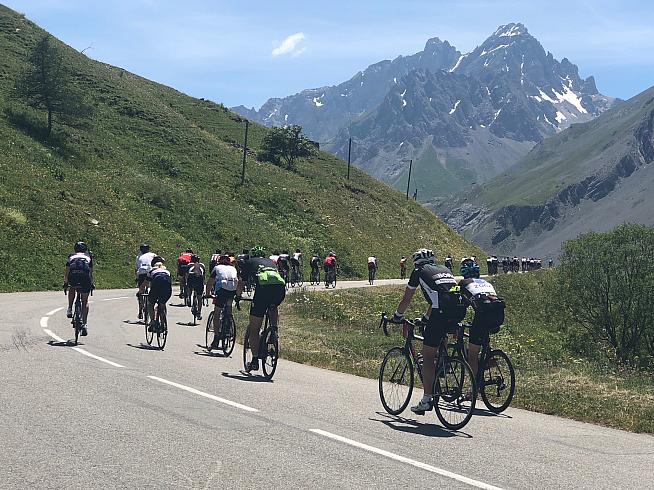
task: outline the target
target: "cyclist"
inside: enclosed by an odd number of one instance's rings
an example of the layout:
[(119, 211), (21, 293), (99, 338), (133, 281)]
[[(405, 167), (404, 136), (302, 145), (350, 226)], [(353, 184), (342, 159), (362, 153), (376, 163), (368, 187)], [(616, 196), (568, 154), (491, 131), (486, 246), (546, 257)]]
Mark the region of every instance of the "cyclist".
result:
[[(152, 260), (155, 256), (155, 254), (149, 251), (149, 245), (144, 243), (140, 247), (140, 253), (136, 256), (135, 269), (136, 283), (138, 288), (137, 297), (138, 298), (140, 294), (143, 294), (148, 285), (147, 278), (147, 274), (151, 268)], [(138, 318), (142, 320), (143, 314), (141, 310), (139, 301), (139, 309)]]
[[(172, 295), (172, 279), (170, 273), (164, 264), (165, 260), (161, 256), (157, 256), (153, 259), (152, 268), (148, 273), (147, 279), (150, 283), (150, 291), (148, 296), (149, 302), (148, 306), (149, 310), (149, 318), (154, 319), (154, 305), (161, 302), (165, 312), (165, 305)], [(160, 331), (160, 325), (151, 322), (147, 331), (154, 332)]]
[[(253, 355), (252, 360), (247, 367), (247, 371), (257, 371), (259, 367), (258, 357), (261, 326), (265, 315), (268, 310), (271, 325), (275, 331), (279, 321), (278, 307), (285, 298), (286, 290), (285, 283), (278, 271), (276, 264), (269, 258), (265, 257), (264, 248), (257, 246), (250, 250), (250, 256), (245, 265), (246, 273), (254, 277), (256, 281), (256, 287), (250, 310), (248, 330), (249, 345)], [(241, 277), (238, 283), (237, 296), (241, 297), (244, 287), (244, 281)]]
[(89, 311), (88, 298), (90, 293), (93, 288), (93, 259), (86, 243), (81, 241), (74, 244), (74, 253), (69, 254), (65, 267), (64, 286), (69, 288), (68, 295), (68, 299), (67, 318), (73, 318), (72, 306), (75, 299), (76, 291), (79, 289), (81, 295), (82, 309), (82, 324), (81, 335), (86, 336), (88, 332), (88, 315)]
[(213, 325), (214, 331), (214, 337), (211, 345), (211, 349), (218, 349), (223, 336), (220, 321), (220, 313), (223, 308), (227, 306), (227, 313), (230, 314), (233, 300), (235, 296), (238, 284), (238, 276), (237, 269), (231, 265), (230, 257), (225, 254), (219, 257), (217, 265), (212, 270), (206, 286), (206, 296), (215, 296), (213, 301), (214, 307)]
[(324, 260), (323, 263), (323, 268), (325, 273), (325, 277), (326, 281), (329, 273), (333, 271), (336, 275), (336, 268), (337, 264), (336, 255), (334, 252), (330, 252)]
[(400, 275), (402, 279), (404, 279), (406, 275), (406, 266), (407, 258), (404, 256), (402, 256), (400, 260)]
[(288, 251), (284, 250), (279, 256), (277, 262), (278, 269), (282, 277), (288, 278), (290, 266), (290, 256)]
[(302, 259), (302, 254), (300, 249), (296, 248), (295, 252), (293, 254), (290, 259), (292, 270), (293, 270), (296, 277), (299, 278)]
[(377, 268), (377, 260), (375, 256), (369, 256), (367, 260), (368, 269), (369, 273), (369, 280), (370, 284), (372, 284), (374, 275), (375, 275)]
[(401, 322), (418, 286), (422, 289), (423, 294), (429, 305), (428, 309), (423, 318), (426, 322), (422, 352), (423, 358), (424, 380), (424, 394), (419, 403), (411, 408), (414, 413), (422, 414), (432, 408), (433, 387), (435, 379), (435, 360), (439, 346), (446, 337), (447, 331), (465, 317), (466, 306), (460, 302), (460, 296), (457, 291), (458, 285), (452, 273), (447, 267), (435, 264), (434, 251), (424, 248), (415, 252), (412, 257), (414, 268), (409, 280), (402, 299), (393, 316), (394, 322)]
[(279, 257), (279, 251), (275, 250), (271, 256), (269, 258), (277, 265)]
[(470, 331), (468, 350), (468, 362), (474, 375), (477, 376), (480, 348), (488, 339), (489, 333), (500, 326), (504, 320), (504, 302), (499, 298), (493, 285), (480, 277), (479, 265), (471, 259), (461, 264), (460, 275), (464, 277), (459, 283), (462, 295), (468, 304), (472, 306), (475, 313)]
[(186, 285), (186, 275), (193, 253), (193, 249), (189, 248), (184, 252), (179, 255), (177, 263), (178, 267), (177, 273), (179, 278), (180, 290), (179, 297), (183, 299), (184, 295), (183, 292)]
[(448, 253), (447, 257), (445, 259), (445, 266), (452, 271), (453, 269), (453, 260), (451, 256), (452, 255)]
[(214, 254), (212, 254), (209, 266), (209, 270), (212, 271), (218, 263), (218, 260), (222, 253), (221, 249), (216, 249)]
[(205, 272), (205, 266), (200, 261), (200, 257), (194, 253), (191, 258), (186, 277), (187, 279), (187, 286), (189, 290), (189, 296), (193, 291), (200, 300), (198, 305), (197, 318), (201, 320), (202, 297), (204, 288)]
[(318, 278), (319, 272), (319, 270), (321, 266), (321, 260), (317, 252), (315, 253), (314, 253), (310, 260), (311, 273), (311, 277), (314, 278)]

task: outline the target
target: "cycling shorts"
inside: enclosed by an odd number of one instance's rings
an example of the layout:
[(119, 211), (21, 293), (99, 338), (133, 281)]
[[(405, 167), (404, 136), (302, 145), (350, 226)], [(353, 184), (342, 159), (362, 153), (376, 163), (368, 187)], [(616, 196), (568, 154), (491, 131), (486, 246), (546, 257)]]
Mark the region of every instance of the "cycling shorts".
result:
[(217, 292), (213, 302), (213, 304), (222, 309), (226, 304), (231, 304), (235, 296), (236, 291), (232, 291), (221, 288)]
[(143, 283), (147, 281), (147, 273), (139, 273), (137, 277), (137, 285), (140, 287)]
[(178, 264), (178, 268), (177, 273), (178, 277), (180, 277), (186, 275), (188, 271), (189, 265), (190, 264)]
[(150, 303), (154, 305), (158, 302), (165, 303), (169, 300), (172, 294), (172, 285), (170, 276), (166, 274), (160, 274), (152, 278), (150, 285), (150, 291), (148, 296)]
[(430, 347), (438, 348), (443, 339), (448, 333), (452, 333), (456, 331), (458, 324), (455, 322), (449, 320), (445, 320), (439, 313), (432, 311), (429, 321), (424, 331), (424, 344)]
[(198, 292), (202, 292), (204, 285), (204, 281), (202, 276), (195, 275), (191, 274), (186, 276), (187, 280), (187, 285), (189, 289)]
[(369, 270), (373, 270), (377, 268), (377, 267), (376, 263), (370, 262), (368, 264), (368, 268)]
[(70, 271), (68, 277), (68, 283), (71, 289), (74, 288), (78, 288), (84, 294), (89, 294), (92, 288), (91, 277), (89, 273), (82, 271)]
[(284, 284), (271, 284), (269, 285), (260, 285), (256, 288), (252, 303), (250, 310), (250, 315), (259, 318), (263, 318), (269, 306), (278, 306), (285, 300), (286, 288)]

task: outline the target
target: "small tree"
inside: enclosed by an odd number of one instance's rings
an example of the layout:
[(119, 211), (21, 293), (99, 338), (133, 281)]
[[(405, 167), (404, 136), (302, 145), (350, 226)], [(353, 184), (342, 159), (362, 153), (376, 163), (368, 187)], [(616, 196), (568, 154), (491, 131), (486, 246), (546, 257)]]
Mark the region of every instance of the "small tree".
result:
[(561, 264), (557, 271), (560, 303), (564, 306), (566, 315), (571, 323), (586, 330), (594, 341), (611, 347), (617, 360), (624, 363), (646, 365), (650, 362), (654, 343), (654, 309), (651, 302), (654, 297), (654, 228), (640, 225), (622, 225), (607, 233), (586, 233), (564, 244), (561, 259)]
[(262, 148), (259, 156), (263, 160), (269, 161), (278, 165), (283, 162), (288, 170), (296, 170), (296, 160), (299, 158), (305, 158), (315, 154), (317, 150), (315, 144), (305, 136), (301, 134), (303, 128), (297, 124), (283, 127), (275, 127), (271, 128), (264, 138), (262, 144)]
[(32, 107), (47, 111), (47, 130), (46, 137), (51, 136), (53, 121), (53, 115), (58, 115), (63, 119), (71, 121), (88, 116), (91, 112), (90, 107), (85, 104), (82, 96), (75, 88), (71, 81), (71, 73), (63, 61), (63, 56), (59, 47), (54, 43), (49, 35), (45, 35), (33, 49), (28, 59), (29, 65), (16, 84), (16, 95)]

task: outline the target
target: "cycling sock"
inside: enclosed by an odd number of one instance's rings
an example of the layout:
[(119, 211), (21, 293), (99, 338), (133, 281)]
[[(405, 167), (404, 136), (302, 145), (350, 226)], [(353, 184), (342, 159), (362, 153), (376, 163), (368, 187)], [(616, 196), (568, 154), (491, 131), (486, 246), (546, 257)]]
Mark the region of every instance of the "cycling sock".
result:
[(431, 401), (432, 395), (428, 395), (424, 394), (421, 400), (422, 403), (427, 403)]

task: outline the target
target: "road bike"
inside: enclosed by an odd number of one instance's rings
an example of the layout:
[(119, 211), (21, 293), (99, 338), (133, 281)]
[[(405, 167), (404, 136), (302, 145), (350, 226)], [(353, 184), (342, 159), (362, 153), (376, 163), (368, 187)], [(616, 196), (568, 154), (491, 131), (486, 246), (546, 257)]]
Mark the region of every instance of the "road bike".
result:
[(302, 287), (303, 283), (303, 273), (301, 267), (298, 265), (294, 265), (292, 266), (291, 275), (291, 287), (295, 287), (297, 285), (298, 287)]
[(310, 275), (310, 284), (313, 285), (318, 285), (320, 282), (320, 269), (316, 268), (312, 268)]
[(282, 267), (280, 268), (279, 269), (279, 273), (283, 280), (284, 280), (285, 286), (287, 290), (290, 288), (289, 273), (288, 269), (286, 267)]
[(335, 289), (336, 287), (336, 272), (335, 268), (329, 268), (325, 273), (325, 287), (329, 289), (330, 285)]
[(166, 306), (165, 302), (158, 300), (154, 307), (154, 315), (151, 322), (152, 331), (149, 331), (149, 327), (147, 324), (145, 330), (147, 343), (151, 346), (155, 333), (157, 337), (157, 344), (160, 349), (163, 350), (166, 344), (168, 332)]
[[(75, 340), (74, 341), (75, 345), (78, 345), (78, 340), (83, 328), (83, 313), (81, 296), (82, 294), (80, 287), (74, 287), (75, 293), (74, 310), (72, 319), (71, 323), (74, 329)], [(68, 287), (66, 284), (64, 287), (64, 294), (68, 295)]]
[[(271, 380), (276, 370), (279, 354), (278, 331), (278, 326), (271, 325), (269, 312), (270, 308), (277, 307), (271, 304), (266, 310), (264, 321), (260, 330), (260, 337), (258, 354), (258, 358), (262, 368), (265, 379)], [(243, 357), (244, 371), (249, 374), (248, 368), (253, 356), (250, 348), (249, 339), (249, 329), (246, 327), (243, 344)], [(252, 301), (252, 299), (244, 298), (236, 299), (237, 309), (240, 309), (240, 301)]]
[[(492, 349), (490, 343), (490, 337), (486, 336), (481, 347), (478, 372), (476, 378), (476, 385), (480, 395), (488, 410), (494, 413), (500, 413), (510, 406), (515, 392), (515, 372), (511, 361), (508, 355), (500, 349)], [(468, 323), (460, 323), (456, 333), (456, 341), (448, 345), (451, 355), (468, 360), (468, 349), (464, 339), (470, 336), (463, 330), (472, 326)]]
[[(220, 335), (220, 347), (225, 357), (230, 356), (234, 349), (236, 337), (236, 326), (234, 318), (232, 314), (231, 302), (227, 303), (220, 309), (219, 316), (219, 322), (221, 330)], [(210, 352), (214, 336), (214, 318), (215, 314), (212, 310), (208, 317), (205, 332), (205, 339), (206, 349)]]
[[(414, 328), (425, 328), (421, 319), (394, 322), (383, 313), (379, 324), (385, 335), (389, 336), (388, 323), (402, 324), (402, 334), (405, 340), (404, 345), (391, 348), (386, 354), (382, 362), (379, 373), (379, 392), (382, 405), (389, 414), (398, 415), (404, 411), (410, 402), (415, 380), (414, 372), (417, 371), (420, 381), (423, 382), (423, 356), (415, 351), (412, 340), (425, 341), (423, 336), (414, 334)], [(444, 337), (439, 347), (435, 362), (436, 371), (432, 399), (432, 405), (440, 422), (449, 430), (459, 430), (465, 426), (471, 418), (475, 407), (477, 392), (471, 369), (465, 360), (449, 356)]]
[(370, 268), (369, 266), (369, 284), (372, 285), (373, 285), (376, 273), (376, 268)]
[(197, 326), (197, 320), (201, 319), (201, 310), (203, 302), (203, 296), (202, 292), (192, 288), (191, 295), (191, 312), (193, 316), (193, 324)]
[(139, 304), (139, 316), (142, 316), (145, 327), (146, 340), (150, 346), (153, 339), (154, 332), (148, 332), (149, 324), (149, 290), (147, 287), (143, 293), (137, 293), (138, 300)]

